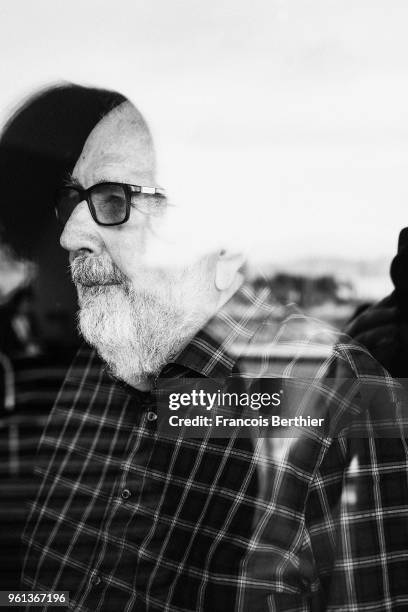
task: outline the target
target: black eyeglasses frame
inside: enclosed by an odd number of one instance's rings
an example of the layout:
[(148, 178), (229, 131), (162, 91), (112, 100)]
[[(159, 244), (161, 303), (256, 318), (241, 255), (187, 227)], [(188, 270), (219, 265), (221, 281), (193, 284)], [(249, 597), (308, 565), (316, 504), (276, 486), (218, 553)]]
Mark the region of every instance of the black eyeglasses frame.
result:
[[(164, 189), (160, 187), (156, 187), (135, 185), (110, 181), (106, 181), (97, 183), (86, 189), (77, 184), (67, 184), (62, 186), (57, 192), (55, 198), (55, 211), (57, 219), (60, 220), (60, 216), (58, 212), (58, 194), (65, 189), (70, 189), (78, 192), (81, 198), (78, 204), (82, 201), (86, 201), (91, 215), (96, 224), (101, 226), (110, 227), (124, 224), (128, 221), (132, 202), (132, 196), (137, 193), (162, 197), (166, 198), (166, 193)], [(126, 206), (124, 219), (120, 221), (112, 223), (104, 223), (98, 220), (95, 207), (92, 201), (92, 190), (98, 187), (108, 185), (122, 188), (125, 196), (125, 202)]]

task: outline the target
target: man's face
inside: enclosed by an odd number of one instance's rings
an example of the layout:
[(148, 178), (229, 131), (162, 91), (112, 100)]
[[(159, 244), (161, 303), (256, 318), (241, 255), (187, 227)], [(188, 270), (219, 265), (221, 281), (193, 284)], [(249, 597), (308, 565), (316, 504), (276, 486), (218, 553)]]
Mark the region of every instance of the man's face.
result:
[[(145, 214), (132, 205), (129, 220), (122, 225), (107, 227), (100, 226), (92, 219), (86, 201), (82, 202), (75, 208), (66, 224), (61, 237), (61, 245), (69, 251), (72, 275), (78, 291), (80, 308), (79, 321), (81, 332), (90, 344), (94, 345), (116, 375), (130, 383), (138, 384), (139, 379), (156, 373), (172, 355), (178, 351), (189, 336), (208, 318), (216, 299), (213, 280), (214, 268), (213, 258), (207, 257), (193, 263), (171, 265), (171, 243), (164, 250), (159, 238), (161, 225), (165, 222), (168, 206), (165, 200), (152, 200), (153, 196), (137, 194), (136, 198), (146, 198), (143, 209), (149, 209), (150, 201), (155, 214)], [(153, 148), (149, 134), (142, 119), (134, 107), (125, 103), (110, 113), (98, 124), (89, 137), (73, 171), (73, 178), (84, 188), (106, 181), (156, 187)]]

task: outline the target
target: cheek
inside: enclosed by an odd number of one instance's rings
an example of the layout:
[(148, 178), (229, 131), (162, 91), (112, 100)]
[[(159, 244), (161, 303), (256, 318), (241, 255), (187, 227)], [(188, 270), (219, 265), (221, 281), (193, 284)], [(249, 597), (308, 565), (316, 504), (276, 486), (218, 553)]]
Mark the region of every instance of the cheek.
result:
[(147, 216), (137, 211), (133, 211), (133, 214), (127, 223), (122, 226), (118, 226), (106, 239), (105, 243), (113, 260), (127, 276), (132, 277), (139, 267), (158, 270), (163, 269), (166, 274), (174, 274), (179, 267), (181, 262), (174, 257), (175, 246), (171, 241), (164, 239), (160, 231), (160, 224), (159, 220)]
[(140, 266), (142, 266), (146, 255), (146, 232), (143, 227), (137, 228), (133, 227), (129, 228), (118, 226), (114, 234), (107, 236), (105, 240), (105, 246), (110, 256), (113, 261), (125, 275), (131, 278)]
[(145, 266), (139, 266), (137, 273), (134, 277), (133, 284), (136, 289), (141, 289), (153, 294), (163, 297), (167, 300), (171, 300), (172, 296), (176, 296), (182, 291), (183, 283), (179, 276), (168, 269), (164, 270), (160, 268), (152, 267), (143, 265)]
[(163, 304), (172, 305), (176, 305), (188, 301), (191, 295), (191, 291), (185, 278), (177, 271), (144, 265), (138, 265), (131, 279), (132, 286), (136, 293), (141, 292), (154, 296)]

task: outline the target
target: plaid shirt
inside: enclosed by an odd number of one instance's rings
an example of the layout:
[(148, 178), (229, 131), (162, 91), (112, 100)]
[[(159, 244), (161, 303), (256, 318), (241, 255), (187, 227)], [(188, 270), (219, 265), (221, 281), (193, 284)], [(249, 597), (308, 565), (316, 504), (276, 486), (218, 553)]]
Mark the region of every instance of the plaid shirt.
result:
[[(56, 590), (71, 591), (69, 609), (86, 612), (113, 611), (283, 611), (338, 610), (344, 612), (408, 610), (408, 452), (404, 437), (390, 438), (315, 435), (294, 439), (209, 438), (195, 439), (169, 438), (158, 433), (153, 394), (137, 391), (110, 378), (96, 354), (84, 346), (70, 368), (42, 438), (37, 463), (42, 482), (23, 537), (27, 548), (23, 578), (24, 588), (43, 591)], [(256, 296), (245, 286), (237, 293), (239, 316), (233, 318), (228, 303), (161, 374), (161, 378), (194, 377), (228, 379), (233, 373), (248, 377), (314, 377), (321, 380), (340, 365), (349, 377), (367, 377), (391, 397), (395, 385), (363, 348), (339, 342), (333, 331), (293, 310), (271, 303), (268, 291)], [(327, 394), (332, 416), (345, 412), (350, 404), (347, 394)]]

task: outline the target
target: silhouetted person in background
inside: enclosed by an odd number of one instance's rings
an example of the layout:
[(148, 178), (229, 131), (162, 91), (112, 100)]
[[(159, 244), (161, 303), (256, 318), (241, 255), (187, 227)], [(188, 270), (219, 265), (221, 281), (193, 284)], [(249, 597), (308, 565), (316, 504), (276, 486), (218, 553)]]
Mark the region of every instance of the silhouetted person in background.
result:
[(369, 349), (373, 355), (390, 373), (393, 377), (408, 379), (408, 228), (404, 228), (399, 235), (398, 251), (391, 264), (391, 276), (394, 286), (393, 292), (377, 303), (367, 308), (353, 319), (346, 329), (347, 333)]
[(35, 267), (24, 260), (18, 260), (6, 245), (0, 245), (0, 350), (9, 356), (24, 356), (37, 354), (40, 349), (37, 342), (38, 331), (33, 310), (33, 303), (34, 299), (32, 285), (35, 275)]

